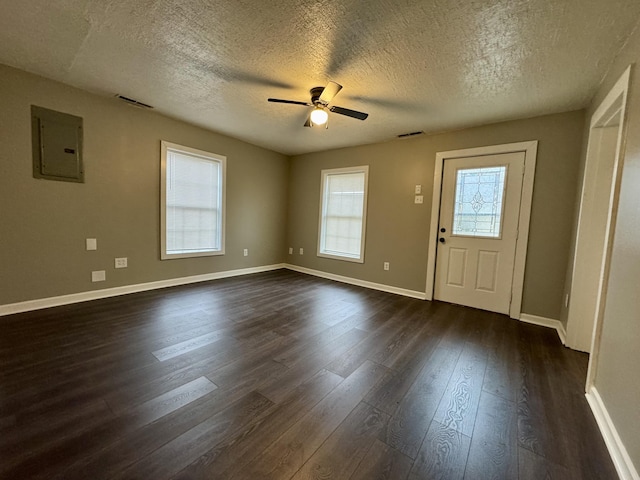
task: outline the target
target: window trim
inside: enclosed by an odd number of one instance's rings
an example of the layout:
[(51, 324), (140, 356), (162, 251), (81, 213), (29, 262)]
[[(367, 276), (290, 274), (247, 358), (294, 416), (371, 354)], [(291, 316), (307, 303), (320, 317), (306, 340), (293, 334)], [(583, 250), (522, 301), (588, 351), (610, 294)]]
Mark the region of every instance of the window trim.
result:
[[(226, 156), (220, 155), (205, 151), (161, 140), (161, 164), (160, 181), (161, 185), (160, 206), (160, 253), (161, 260), (184, 258), (202, 257), (224, 255), (225, 251), (226, 223)], [(212, 251), (174, 254), (168, 254), (166, 250), (167, 246), (166, 237), (166, 212), (167, 190), (167, 177), (166, 173), (167, 165), (167, 154), (170, 150), (184, 153), (195, 156), (200, 157), (213, 162), (218, 162), (221, 166), (221, 191), (220, 195), (221, 203), (221, 220), (220, 224), (221, 228), (220, 249)]]
[[(319, 257), (364, 264), (367, 211), (368, 199), (368, 187), (369, 165), (363, 165), (361, 166), (327, 169), (321, 170), (320, 199), (318, 229), (318, 233), (317, 256)], [(364, 173), (364, 193), (362, 219), (360, 257), (355, 257), (326, 253), (322, 251), (323, 237), (323, 221), (326, 202), (326, 179), (331, 175), (347, 174), (349, 173)]]

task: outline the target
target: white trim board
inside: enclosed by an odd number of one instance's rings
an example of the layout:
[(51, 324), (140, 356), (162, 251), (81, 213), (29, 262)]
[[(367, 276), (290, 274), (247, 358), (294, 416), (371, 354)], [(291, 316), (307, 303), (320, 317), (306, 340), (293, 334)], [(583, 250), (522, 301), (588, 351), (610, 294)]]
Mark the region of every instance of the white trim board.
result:
[[(585, 170), (585, 176), (588, 164), (593, 130), (599, 125), (604, 125), (616, 116), (616, 110), (620, 102), (619, 114), (620, 122), (616, 144), (614, 167), (612, 176), (611, 195), (609, 201), (609, 207), (602, 260), (591, 340), (590, 351), (585, 391), (590, 391), (596, 378), (605, 309), (606, 292), (608, 287), (608, 271), (610, 264), (613, 241), (612, 236), (615, 229), (615, 220), (617, 213), (617, 205), (620, 186), (619, 181), (621, 173), (620, 169), (622, 146), (626, 138), (626, 112), (632, 66), (630, 64), (596, 110), (592, 117), (590, 127)], [(581, 197), (580, 214), (582, 210), (582, 195)], [(580, 215), (578, 221), (578, 229), (580, 224)], [(576, 237), (576, 245), (580, 239)], [(572, 282), (574, 273), (572, 271)]]
[(425, 294), (427, 300), (432, 300), (435, 281), (435, 274), (436, 252), (438, 241), (438, 230), (440, 210), (443, 168), (445, 159), (471, 157), (516, 152), (525, 152), (524, 174), (520, 204), (520, 215), (518, 223), (518, 234), (516, 245), (514, 272), (512, 283), (512, 300), (509, 314), (511, 318), (520, 319), (524, 280), (524, 270), (526, 258), (535, 171), (538, 140), (457, 150), (437, 153), (435, 163), (432, 205)]
[(595, 387), (591, 387), (585, 395), (593, 413), (608, 450), (618, 474), (621, 480), (640, 480), (640, 476), (633, 463), (620, 437), (601, 397)]
[(129, 285), (66, 295), (26, 301), (12, 304), (0, 305), (0, 316), (77, 303), (93, 300), (146, 291), (213, 280), (281, 269), (286, 268), (284, 263), (264, 266), (254, 267), (176, 278), (139, 284)]
[(286, 264), (285, 268), (294, 271), (344, 283), (385, 292), (401, 295), (422, 300), (426, 300), (424, 292), (416, 291), (367, 281), (339, 275), (290, 264)]
[(536, 325), (552, 328), (556, 330), (561, 341), (563, 345), (566, 345), (566, 333), (564, 325), (558, 320), (523, 313), (520, 316), (520, 321)]

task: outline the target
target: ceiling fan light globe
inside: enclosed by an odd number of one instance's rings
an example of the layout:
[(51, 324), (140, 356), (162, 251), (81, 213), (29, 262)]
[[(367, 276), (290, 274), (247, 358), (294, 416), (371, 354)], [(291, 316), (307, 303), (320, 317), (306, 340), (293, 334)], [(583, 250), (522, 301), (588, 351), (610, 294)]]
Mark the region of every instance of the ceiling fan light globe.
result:
[(328, 119), (328, 113), (322, 108), (316, 108), (311, 112), (310, 119), (311, 117), (311, 122), (315, 125), (322, 125), (326, 123)]

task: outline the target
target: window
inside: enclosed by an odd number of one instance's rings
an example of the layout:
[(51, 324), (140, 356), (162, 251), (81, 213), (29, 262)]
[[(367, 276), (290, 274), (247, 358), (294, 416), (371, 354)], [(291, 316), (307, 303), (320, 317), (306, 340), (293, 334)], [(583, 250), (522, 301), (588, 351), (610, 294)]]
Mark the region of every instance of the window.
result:
[(507, 166), (496, 166), (483, 168), (461, 169), (457, 171), (453, 226), (453, 235), (494, 238), (501, 238), (501, 228), (505, 181), (507, 170)]
[(320, 229), (318, 256), (332, 258), (363, 263), (367, 197), (368, 166), (326, 170), (322, 170)]
[(217, 255), (224, 254), (225, 195), (224, 190), (226, 157), (162, 141), (161, 146), (161, 258), (165, 259)]

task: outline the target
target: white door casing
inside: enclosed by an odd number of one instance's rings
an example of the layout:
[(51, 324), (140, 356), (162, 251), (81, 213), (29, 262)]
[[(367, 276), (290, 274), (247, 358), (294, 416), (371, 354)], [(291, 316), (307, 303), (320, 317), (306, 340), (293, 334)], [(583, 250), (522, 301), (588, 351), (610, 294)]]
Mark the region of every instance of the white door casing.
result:
[[(585, 341), (590, 342), (589, 361), (585, 390), (590, 396), (596, 378), (608, 278), (619, 193), (621, 173), (621, 155), (625, 133), (626, 110), (631, 72), (630, 65), (621, 76), (595, 111), (591, 118), (577, 229), (567, 326), (567, 346), (584, 350)], [(590, 272), (591, 283), (585, 283), (584, 267)], [(589, 299), (589, 309), (585, 311), (585, 297)], [(598, 216), (601, 224), (592, 225)], [(600, 187), (593, 187), (594, 182), (600, 183)]]
[[(515, 241), (515, 251), (512, 256), (513, 266), (508, 296), (512, 299), (507, 313), (513, 318), (520, 318), (521, 310), (526, 256), (537, 149), (537, 140), (508, 144), (482, 147), (437, 153), (434, 174), (434, 182), (426, 286), (426, 300), (433, 300), (436, 281), (436, 257), (439, 235), (440, 209), (443, 190), (443, 173), (447, 162), (457, 159), (467, 159), (473, 157), (485, 157), (519, 152), (524, 156), (523, 175), (515, 175), (522, 178), (520, 199), (515, 199), (517, 215), (516, 224), (517, 237)], [(482, 250), (481, 254), (475, 257), (475, 263), (466, 274), (475, 275), (474, 279), (485, 291), (494, 289), (486, 287), (493, 283), (491, 265), (496, 265), (496, 251), (478, 244), (476, 250)], [(452, 258), (452, 262), (461, 260), (462, 252), (456, 251), (457, 258)], [(472, 304), (478, 308), (493, 309), (477, 304)], [(470, 304), (470, 302), (459, 300), (455, 303)], [(511, 201), (516, 194), (512, 193), (507, 201)], [(498, 263), (497, 275), (502, 264)], [(450, 238), (445, 238), (451, 247)]]
[(435, 299), (501, 313), (508, 314), (511, 300), (511, 293), (524, 165), (524, 152), (511, 152), (502, 154), (457, 158), (446, 161), (444, 166), (441, 198), (438, 243), (436, 257), (436, 279), (433, 292)]

